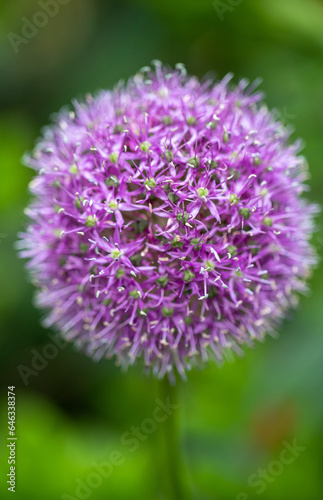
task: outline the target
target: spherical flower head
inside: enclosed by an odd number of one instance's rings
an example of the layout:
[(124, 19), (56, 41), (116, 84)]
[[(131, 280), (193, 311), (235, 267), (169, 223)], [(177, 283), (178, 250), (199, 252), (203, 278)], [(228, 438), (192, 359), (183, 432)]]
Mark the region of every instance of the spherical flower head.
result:
[(45, 324), (61, 331), (68, 340), (74, 340), (96, 359), (114, 356), (124, 368), (139, 359), (159, 377), (177, 370), (183, 378), (187, 370), (210, 359), (221, 360), (227, 351), (240, 352), (241, 346), (262, 338), (273, 330), (291, 306), (296, 304), (298, 292), (306, 291), (306, 280), (317, 260), (308, 239), (313, 231), (313, 218), (317, 207), (303, 201), (302, 194), (306, 188), (306, 163), (299, 153), (299, 143), (289, 144), (289, 132), (261, 102), (261, 93), (254, 93), (243, 80), (234, 89), (229, 86), (230, 76), (217, 83), (188, 77), (180, 64), (174, 71), (157, 64), (155, 70), (142, 70), (125, 85), (121, 84), (113, 91), (103, 91), (95, 97), (87, 96), (85, 102), (74, 102), (74, 111), (61, 111), (25, 162), (38, 173), (29, 186), (35, 198), (26, 211), (30, 219), (29, 228), (20, 238), (21, 256), (28, 259), (28, 267), (38, 291), (37, 304), (49, 311)]

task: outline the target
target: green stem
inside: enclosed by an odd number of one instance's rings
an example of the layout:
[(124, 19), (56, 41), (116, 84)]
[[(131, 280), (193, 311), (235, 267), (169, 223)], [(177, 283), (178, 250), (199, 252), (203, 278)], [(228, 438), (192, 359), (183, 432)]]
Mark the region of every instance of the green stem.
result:
[(176, 405), (176, 407), (163, 423), (161, 423), (159, 432), (161, 441), (160, 446), (162, 452), (159, 458), (161, 462), (162, 473), (158, 480), (162, 482), (162, 489), (165, 496), (165, 500), (188, 500), (192, 497), (189, 492), (188, 482), (184, 472), (184, 468), (180, 448), (179, 423), (180, 405), (178, 395), (178, 385), (171, 385), (166, 377), (159, 382), (159, 390), (160, 398), (164, 403), (168, 398), (172, 405)]

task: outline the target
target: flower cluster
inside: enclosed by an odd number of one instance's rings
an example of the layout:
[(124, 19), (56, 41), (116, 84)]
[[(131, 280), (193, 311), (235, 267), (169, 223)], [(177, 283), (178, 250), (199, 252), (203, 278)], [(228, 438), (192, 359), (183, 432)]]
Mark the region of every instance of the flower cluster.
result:
[(211, 358), (221, 360), (226, 350), (240, 351), (240, 346), (262, 338), (277, 325), (289, 307), (295, 305), (298, 292), (303, 292), (316, 258), (309, 242), (316, 208), (302, 199), (307, 173), (305, 160), (298, 155), (299, 143), (288, 144), (289, 132), (261, 102), (262, 97), (243, 80), (234, 88), (229, 88), (230, 76), (217, 83), (189, 78), (180, 64), (173, 71), (158, 64), (152, 72), (146, 67), (126, 84), (74, 104), (74, 110), (60, 112), (25, 162), (38, 173), (29, 186), (35, 198), (26, 211), (31, 223), (20, 240), (21, 256), (29, 260), (27, 265), (38, 290), (37, 304), (49, 312), (44, 324), (57, 328), (70, 340), (74, 340), (95, 358), (116, 356), (118, 362), (125, 367), (141, 358), (144, 365), (161, 377), (175, 368), (184, 378), (186, 370)]

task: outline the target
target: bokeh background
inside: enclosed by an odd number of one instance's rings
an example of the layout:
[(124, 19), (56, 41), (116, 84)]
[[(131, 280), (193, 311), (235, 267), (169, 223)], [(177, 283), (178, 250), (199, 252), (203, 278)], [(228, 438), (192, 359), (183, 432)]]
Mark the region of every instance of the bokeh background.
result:
[[(169, 64), (184, 63), (190, 73), (201, 76), (210, 71), (219, 77), (233, 71), (236, 83), (241, 76), (253, 80), (262, 76), (261, 88), (265, 93), (269, 107), (277, 109), (277, 116), (295, 129), (294, 138), (302, 137), (311, 172), (309, 199), (322, 202), (323, 191), (323, 2), (318, 0), (132, 0), (67, 0), (32, 38), (21, 41), (23, 25), (35, 17), (40, 23), (45, 18), (35, 14), (44, 10), (36, 0), (1, 0), (0, 5), (0, 301), (0, 436), (0, 498), (6, 498), (7, 454), (7, 385), (16, 385), (17, 425), (17, 469), (16, 498), (27, 500), (76, 500), (77, 477), (85, 482), (94, 469), (92, 463), (106, 460), (112, 450), (120, 450), (125, 459), (99, 487), (83, 493), (83, 499), (161, 499), (160, 474), (156, 465), (161, 453), (157, 432), (141, 443), (137, 451), (131, 454), (120, 442), (120, 435), (152, 414), (157, 391), (156, 381), (142, 376), (139, 369), (133, 368), (126, 375), (108, 361), (96, 364), (71, 346), (64, 346), (43, 369), (38, 369), (23, 381), (18, 367), (32, 368), (35, 352), (42, 354), (53, 341), (40, 325), (41, 314), (33, 308), (33, 291), (21, 261), (17, 259), (14, 243), (25, 222), (23, 210), (28, 200), (27, 184), (34, 174), (19, 163), (24, 151), (31, 149), (41, 127), (47, 124), (49, 115), (77, 96), (112, 86), (121, 79), (125, 79), (155, 58)], [(203, 371), (191, 373), (186, 384), (180, 386), (181, 444), (196, 500), (321, 500), (323, 487), (323, 306), (323, 268), (318, 268), (311, 281), (311, 294), (301, 298), (300, 306), (282, 326), (278, 340), (270, 338), (243, 357), (222, 367), (210, 366)], [(286, 445), (295, 441), (305, 449), (272, 480), (261, 495), (247, 479), (261, 468), (270, 468)], [(323, 253), (323, 235), (319, 229), (313, 240), (319, 253)]]

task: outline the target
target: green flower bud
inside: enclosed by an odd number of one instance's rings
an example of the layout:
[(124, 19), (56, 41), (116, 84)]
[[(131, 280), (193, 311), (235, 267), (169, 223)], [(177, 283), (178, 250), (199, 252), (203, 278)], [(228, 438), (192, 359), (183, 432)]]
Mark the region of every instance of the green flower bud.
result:
[(199, 167), (200, 166), (200, 162), (199, 158), (195, 157), (191, 157), (188, 161), (187, 165), (190, 167), (195, 168)]
[(90, 246), (85, 243), (80, 243), (79, 247), (79, 251), (83, 253), (87, 252), (87, 251), (89, 247)]
[(166, 125), (170, 125), (174, 122), (173, 121), (171, 116), (164, 116), (162, 120), (164, 124), (164, 125), (168, 126)]
[(197, 249), (200, 249), (201, 247), (202, 242), (200, 238), (193, 238), (190, 240), (190, 244), (194, 246), (196, 246)]
[(162, 309), (162, 313), (164, 317), (171, 317), (173, 315), (174, 311), (174, 309), (172, 308), (163, 307)]
[(110, 177), (106, 179), (105, 180), (105, 184), (110, 187), (115, 187), (113, 186), (118, 187), (119, 185), (119, 181), (113, 176)]
[(233, 245), (229, 245), (227, 248), (227, 252), (230, 253), (231, 256), (235, 256), (237, 253), (237, 247)]
[(108, 205), (112, 210), (116, 210), (118, 207), (118, 202), (115, 200), (111, 200)]
[(75, 199), (74, 203), (77, 209), (80, 210), (83, 208), (83, 202), (85, 198), (81, 196), (82, 197), (77, 196)]
[(88, 216), (87, 216), (85, 225), (87, 226), (85, 227), (91, 227), (95, 226), (96, 222), (96, 218), (95, 216), (90, 215)]
[(219, 165), (219, 163), (217, 161), (213, 160), (211, 160), (209, 164), (211, 170), (216, 169)]
[(72, 164), (69, 169), (69, 172), (73, 174), (77, 174), (78, 173), (78, 169), (76, 164)]
[(168, 281), (168, 277), (165, 275), (157, 279), (157, 283), (163, 288), (167, 285)]
[(273, 223), (273, 219), (270, 217), (266, 217), (263, 219), (263, 223), (268, 226), (271, 227)]
[(112, 152), (109, 156), (109, 160), (110, 158), (111, 163), (115, 164), (117, 161), (119, 157), (119, 154), (115, 152), (113, 154)]
[(168, 194), (168, 198), (172, 203), (177, 204), (178, 200), (179, 202), (179, 198), (174, 192), (173, 194), (172, 192)]
[(183, 222), (185, 224), (187, 223), (189, 218), (189, 214), (186, 212), (183, 213), (185, 214), (181, 213), (176, 215), (176, 221), (180, 223)]
[(243, 216), (244, 218), (244, 219), (248, 220), (250, 218), (251, 214), (251, 213), (250, 209), (246, 207), (243, 207), (239, 210), (239, 214)]
[(187, 123), (189, 126), (194, 125), (197, 123), (196, 118), (193, 116), (189, 116), (186, 121), (187, 121)]
[(119, 133), (123, 132), (124, 128), (123, 125), (119, 125), (121, 124), (117, 125), (116, 125), (113, 130), (113, 133), (116, 134), (121, 134)]
[(215, 130), (215, 129), (217, 125), (216, 121), (211, 121), (207, 123), (207, 127), (211, 129), (211, 130)]
[(190, 282), (191, 280), (195, 278), (195, 274), (189, 270), (186, 270), (184, 274), (184, 281), (186, 282)]
[(117, 260), (122, 256), (123, 252), (117, 248), (115, 248), (111, 250), (110, 254), (113, 259)]
[(197, 189), (198, 196), (202, 198), (206, 198), (208, 196), (209, 192), (210, 191), (206, 188), (201, 187)]
[(125, 274), (125, 273), (124, 269), (120, 268), (118, 268), (116, 272), (116, 278), (118, 279), (122, 278)]
[(179, 240), (179, 239), (175, 237), (172, 241), (171, 244), (172, 247), (175, 248), (182, 248), (184, 243), (184, 242)]
[(148, 152), (151, 146), (151, 143), (149, 141), (145, 141), (140, 144), (140, 149), (144, 152)]
[(145, 186), (146, 186), (152, 189), (156, 187), (156, 182), (154, 178), (151, 177), (145, 181)]
[(229, 198), (231, 205), (234, 205), (239, 203), (239, 199), (237, 195), (235, 193), (231, 193), (229, 197)]

